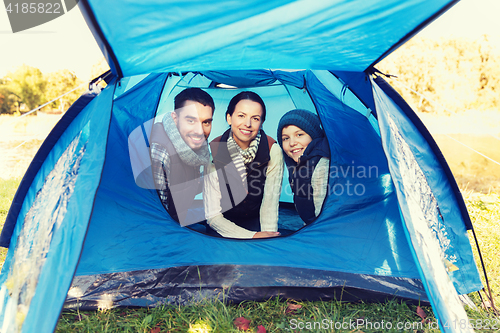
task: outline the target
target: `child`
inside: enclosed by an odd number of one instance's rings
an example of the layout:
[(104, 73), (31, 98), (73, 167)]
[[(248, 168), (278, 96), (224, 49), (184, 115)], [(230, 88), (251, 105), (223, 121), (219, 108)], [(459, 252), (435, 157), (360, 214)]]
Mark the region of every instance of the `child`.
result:
[(330, 156), (330, 149), (324, 132), (321, 127), (319, 117), (315, 114), (309, 111), (298, 109), (287, 112), (281, 119), (278, 125), (277, 139), (283, 151), (285, 162), (288, 168), (290, 185), (294, 195), (294, 203), (297, 211), (304, 222), (308, 224), (314, 221), (321, 211), (323, 203), (327, 195), (328, 189), (328, 180)]

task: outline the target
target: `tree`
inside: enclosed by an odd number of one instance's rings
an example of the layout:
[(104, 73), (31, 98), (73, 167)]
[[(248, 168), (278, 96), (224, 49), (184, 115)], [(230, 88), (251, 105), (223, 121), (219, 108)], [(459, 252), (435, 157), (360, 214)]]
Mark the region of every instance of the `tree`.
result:
[[(46, 77), (47, 83), (46, 96), (46, 100), (49, 101), (58, 97), (68, 92), (82, 84), (83, 82), (77, 78), (77, 76), (72, 72), (66, 69), (55, 72), (49, 73)], [(51, 104), (52, 108), (57, 108), (64, 111), (79, 97), (86, 87), (82, 86), (81, 89), (76, 90), (52, 103)]]
[(17, 98), (13, 95), (3, 82), (0, 79), (0, 114), (7, 113), (5, 114), (10, 114), (14, 112), (15, 110), (15, 102)]
[[(375, 66), (383, 72), (398, 76), (399, 83), (403, 83), (408, 89), (396, 84), (395, 88), (412, 107), (420, 112), (455, 113), (470, 109), (480, 110), (497, 109), (500, 104), (500, 96), (497, 92), (500, 88), (500, 55), (489, 46), (488, 37), (484, 36), (482, 40), (474, 41), (463, 39), (448, 39), (434, 40), (415, 37), (395, 52)], [(422, 95), (428, 97), (423, 99)]]
[(47, 83), (43, 76), (42, 72), (37, 68), (25, 65), (21, 65), (14, 73), (8, 73), (5, 79), (8, 83), (4, 86), (14, 95), (18, 97), (16, 101), (18, 107), (23, 103), (31, 110), (35, 108), (44, 102), (44, 91)]

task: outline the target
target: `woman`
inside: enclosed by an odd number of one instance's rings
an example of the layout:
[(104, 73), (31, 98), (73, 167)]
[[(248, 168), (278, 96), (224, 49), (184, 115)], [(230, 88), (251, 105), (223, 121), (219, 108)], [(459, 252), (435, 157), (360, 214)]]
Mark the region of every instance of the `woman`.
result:
[(297, 211), (304, 222), (308, 224), (314, 221), (321, 211), (325, 199), (328, 191), (328, 179), (329, 173), (330, 151), (327, 139), (321, 127), (319, 117), (315, 114), (309, 111), (297, 109), (288, 112), (281, 118), (278, 126), (277, 137), (280, 145), (285, 155), (285, 162), (288, 168), (290, 185), (294, 196), (294, 203)]
[(261, 238), (278, 236), (278, 209), (283, 173), (283, 157), (281, 149), (271, 137), (267, 136), (261, 128), (266, 116), (266, 110), (265, 105), (260, 96), (253, 92), (245, 91), (238, 94), (231, 99), (226, 112), (226, 119), (230, 127), (223, 135), (213, 140), (210, 145), (213, 157), (213, 162), (205, 179), (204, 198), (207, 220), (210, 227), (223, 237), (236, 238)]

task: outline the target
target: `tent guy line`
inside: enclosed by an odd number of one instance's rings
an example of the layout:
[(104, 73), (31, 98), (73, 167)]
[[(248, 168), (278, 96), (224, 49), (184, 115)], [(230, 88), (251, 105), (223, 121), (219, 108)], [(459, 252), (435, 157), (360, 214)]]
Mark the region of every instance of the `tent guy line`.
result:
[(76, 90), (80, 89), (82, 86), (87, 85), (92, 81), (90, 80), (88, 81), (83, 83), (69, 91), (39, 106), (38, 107), (27, 112), (18, 117), (16, 117), (11, 121), (1, 126), (3, 126), (8, 127), (16, 122), (20, 119), (37, 111), (53, 102), (58, 100), (63, 97), (71, 93)]

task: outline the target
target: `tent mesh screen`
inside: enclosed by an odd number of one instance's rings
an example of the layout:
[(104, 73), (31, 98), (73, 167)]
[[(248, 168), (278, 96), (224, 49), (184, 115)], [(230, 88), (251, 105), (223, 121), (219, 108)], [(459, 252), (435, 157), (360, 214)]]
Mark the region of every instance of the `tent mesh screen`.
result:
[(20, 331), (35, 293), (40, 275), (47, 258), (53, 236), (61, 225), (66, 215), (68, 203), (72, 195), (78, 175), (80, 164), (85, 152), (88, 139), (88, 133), (89, 123), (72, 141), (60, 157), (52, 170), (45, 179), (44, 183), (36, 195), (34, 201), (25, 217), (24, 222), (19, 234), (7, 278), (0, 291), (0, 313), (5, 312), (2, 331), (7, 328), (11, 331)]

